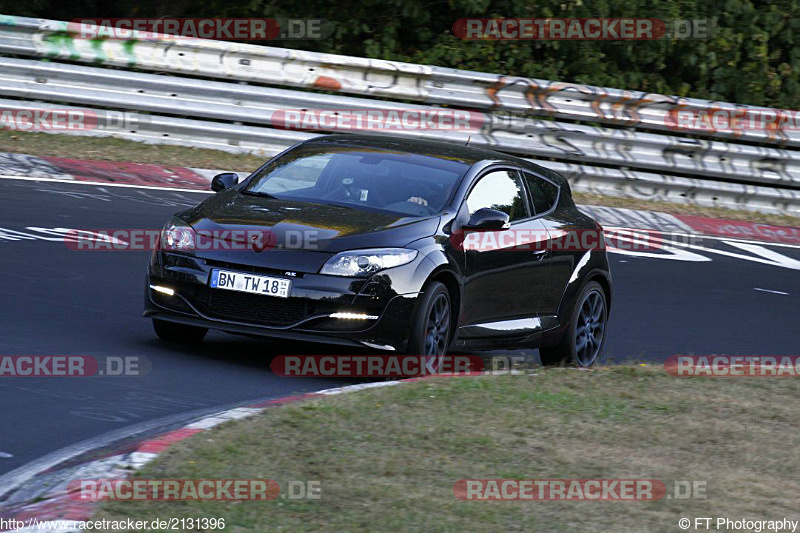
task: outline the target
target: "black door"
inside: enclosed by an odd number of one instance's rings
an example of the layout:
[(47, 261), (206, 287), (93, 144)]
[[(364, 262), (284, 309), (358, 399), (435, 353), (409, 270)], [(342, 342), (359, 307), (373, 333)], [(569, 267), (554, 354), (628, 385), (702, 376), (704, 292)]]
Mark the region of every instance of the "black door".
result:
[[(464, 314), (461, 321), (462, 325), (482, 324), (522, 318), (531, 318), (537, 315), (539, 302), (548, 278), (547, 243), (547, 232), (542, 222), (533, 218), (521, 176), (515, 169), (489, 170), (479, 178), (466, 197), (466, 208), (470, 215), (483, 207), (503, 211), (509, 215), (511, 226), (508, 230), (487, 232), (467, 233), (464, 242)], [(502, 331), (502, 325), (496, 329)]]
[(545, 178), (526, 172), (522, 172), (530, 195), (531, 206), (537, 218), (549, 232), (550, 239), (548, 259), (549, 269), (548, 283), (542, 294), (539, 306), (539, 314), (545, 316), (552, 316), (556, 315), (563, 295), (577, 264), (588, 251), (570, 244), (567, 238), (568, 233), (585, 229), (567, 211), (556, 209), (561, 192), (557, 184)]

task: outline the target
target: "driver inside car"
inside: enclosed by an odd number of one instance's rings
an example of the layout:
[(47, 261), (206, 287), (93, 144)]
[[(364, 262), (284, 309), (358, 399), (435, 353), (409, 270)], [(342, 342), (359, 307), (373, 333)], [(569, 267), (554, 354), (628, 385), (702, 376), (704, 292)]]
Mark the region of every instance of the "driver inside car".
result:
[(418, 205), (422, 207), (438, 209), (443, 200), (440, 193), (436, 188), (422, 182), (406, 179), (395, 182), (397, 185), (395, 192), (397, 200)]
[(390, 211), (394, 207), (403, 211), (402, 207), (396, 204), (412, 204), (428, 210), (432, 208), (438, 208), (440, 203), (439, 192), (436, 188), (417, 180), (410, 179), (406, 176), (394, 175), (375, 176), (371, 175), (355, 175), (351, 173), (337, 181), (338, 187), (328, 195), (331, 196), (342, 196), (348, 201), (384, 208), (389, 207)]

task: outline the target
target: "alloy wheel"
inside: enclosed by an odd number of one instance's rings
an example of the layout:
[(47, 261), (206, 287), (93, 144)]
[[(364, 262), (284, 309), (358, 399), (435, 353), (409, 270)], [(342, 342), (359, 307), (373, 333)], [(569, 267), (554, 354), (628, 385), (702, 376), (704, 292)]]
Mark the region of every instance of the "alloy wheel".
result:
[(591, 290), (586, 296), (581, 304), (575, 335), (575, 353), (578, 366), (591, 366), (599, 355), (602, 347), (606, 324), (605, 305), (603, 296), (598, 290)]
[[(449, 339), (450, 321), (450, 307), (448, 297), (444, 294), (439, 294), (432, 303), (426, 325), (425, 336), (425, 357), (433, 356), (438, 358), (445, 355)], [(442, 364), (440, 359), (434, 367), (438, 370)]]

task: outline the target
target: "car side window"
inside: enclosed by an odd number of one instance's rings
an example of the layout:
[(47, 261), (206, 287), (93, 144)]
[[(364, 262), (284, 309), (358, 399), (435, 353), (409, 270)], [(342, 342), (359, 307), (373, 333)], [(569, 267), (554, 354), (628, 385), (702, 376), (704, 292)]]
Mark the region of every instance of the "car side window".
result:
[(470, 216), (480, 209), (487, 208), (498, 210), (507, 213), (510, 221), (521, 220), (529, 217), (528, 209), (523, 186), (520, 178), (516, 171), (504, 170), (498, 170), (487, 173), (479, 180), (467, 197), (466, 202)]
[(553, 207), (557, 200), (559, 191), (558, 186), (537, 176), (531, 174), (525, 173), (526, 182), (531, 195), (534, 211), (537, 216), (548, 211)]

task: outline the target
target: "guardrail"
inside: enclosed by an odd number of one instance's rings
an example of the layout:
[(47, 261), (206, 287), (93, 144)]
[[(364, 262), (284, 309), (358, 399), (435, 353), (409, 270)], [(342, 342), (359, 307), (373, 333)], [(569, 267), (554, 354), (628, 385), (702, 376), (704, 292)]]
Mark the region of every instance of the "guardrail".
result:
[[(75, 105), (98, 112), (98, 127), (83, 134), (110, 135), (154, 143), (172, 143), (267, 155), (314, 134), (281, 129), (280, 111), (290, 109), (363, 110), (367, 109), (439, 111), (442, 107), (470, 109), (480, 124), (479, 131), (406, 130), (401, 134), (471, 143), (526, 157), (567, 174), (576, 190), (800, 215), (800, 149), (800, 132), (790, 128), (698, 132), (678, 129), (672, 119), (676, 110), (765, 113), (763, 109), (730, 104), (401, 63), (200, 39), (161, 39), (150, 36), (136, 40), (82, 39), (70, 33), (65, 22), (0, 16), (0, 53), (50, 59), (46, 61), (15, 57), (0, 57), (2, 107), (67, 108)], [(106, 110), (136, 111), (139, 122), (128, 128), (109, 127)]]

